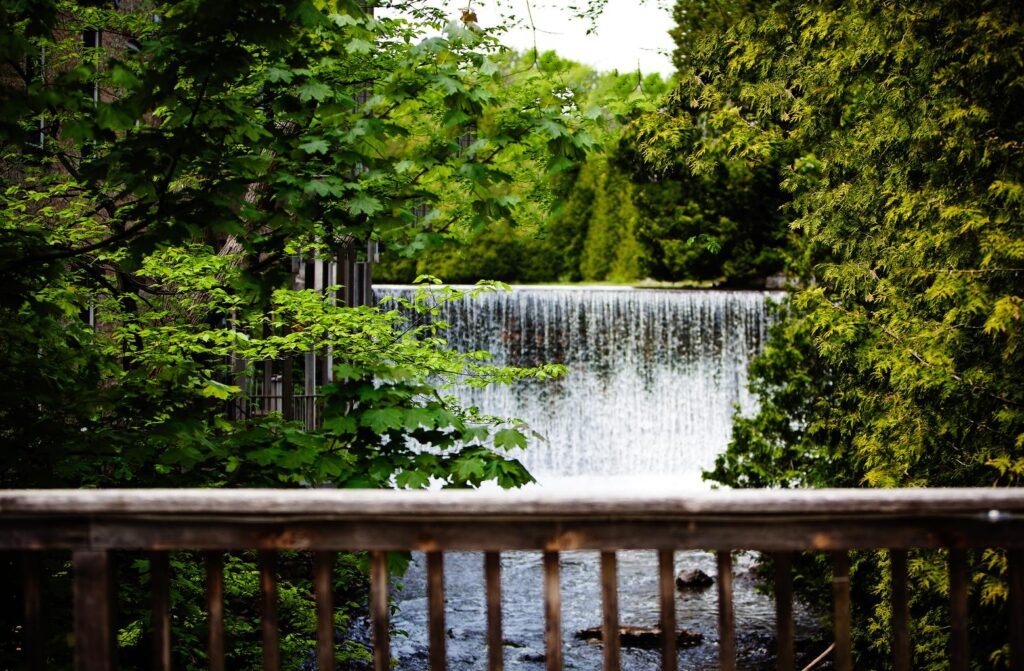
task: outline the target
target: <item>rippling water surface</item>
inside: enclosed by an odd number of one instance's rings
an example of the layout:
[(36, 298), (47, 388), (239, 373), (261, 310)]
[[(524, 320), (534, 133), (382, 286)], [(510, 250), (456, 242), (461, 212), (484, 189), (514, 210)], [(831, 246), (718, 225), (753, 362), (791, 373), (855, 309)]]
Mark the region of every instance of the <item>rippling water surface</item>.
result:
[[(505, 668), (537, 671), (544, 668), (544, 626), (541, 554), (518, 552), (502, 555)], [(457, 671), (484, 668), (486, 661), (486, 616), (483, 586), (483, 558), (479, 553), (446, 554), (446, 610), (449, 668)], [(575, 631), (601, 625), (600, 562), (596, 552), (570, 552), (561, 554), (562, 610), (566, 669), (596, 670), (601, 668), (602, 645), (576, 640)], [(739, 669), (769, 669), (773, 668), (774, 600), (756, 591), (751, 573), (753, 558), (747, 554), (737, 556), (734, 601), (738, 635)], [(394, 626), (409, 633), (393, 640), (395, 656), (400, 660), (399, 669), (418, 671), (427, 667), (425, 566), (421, 556), (414, 562), (397, 593), (399, 609)], [(658, 621), (657, 556), (652, 552), (632, 551), (618, 553), (620, 624), (653, 627)], [(703, 644), (679, 651), (679, 669), (717, 669), (717, 592), (714, 586), (706, 590), (682, 592), (676, 596), (677, 626), (702, 634)], [(660, 669), (660, 653), (656, 651), (622, 649), (622, 668), (631, 671)], [(709, 552), (680, 552), (676, 554), (676, 569), (699, 568), (714, 576), (716, 558)], [(802, 608), (797, 608), (797, 629), (805, 636), (815, 629), (814, 619)]]

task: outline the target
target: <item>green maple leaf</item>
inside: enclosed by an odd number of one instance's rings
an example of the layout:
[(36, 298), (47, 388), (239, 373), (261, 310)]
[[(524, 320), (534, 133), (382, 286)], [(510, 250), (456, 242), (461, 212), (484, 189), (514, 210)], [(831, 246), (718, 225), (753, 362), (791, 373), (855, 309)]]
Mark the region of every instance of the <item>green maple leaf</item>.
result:
[(495, 447), (505, 449), (513, 449), (517, 448), (524, 449), (527, 445), (527, 440), (524, 434), (515, 429), (503, 429), (496, 432), (494, 438), (494, 443)]

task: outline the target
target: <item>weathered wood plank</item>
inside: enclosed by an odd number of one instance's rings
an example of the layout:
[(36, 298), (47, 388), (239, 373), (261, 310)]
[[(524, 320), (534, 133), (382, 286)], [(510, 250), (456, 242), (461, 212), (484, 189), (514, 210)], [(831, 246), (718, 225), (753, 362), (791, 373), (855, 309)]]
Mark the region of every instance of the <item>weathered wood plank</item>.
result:
[(155, 552), (150, 554), (151, 606), (152, 640), (152, 664), (154, 669), (158, 671), (171, 671), (171, 629), (170, 606), (170, 570), (168, 552)]
[[(198, 492), (64, 491), (0, 493), (0, 548), (72, 548), (78, 558), (115, 549), (165, 550), (172, 548), (223, 549), (255, 548), (266, 552), (285, 548), (331, 550), (341, 547), (363, 547), (374, 551), (420, 549), (434, 554), (449, 550), (541, 549), (545, 551), (545, 591), (549, 597), (552, 577), (558, 586), (558, 551), (582, 549), (656, 549), (664, 556), (679, 548), (739, 547), (785, 553), (806, 549), (831, 551), (884, 547), (892, 548), (894, 649), (896, 669), (909, 668), (911, 653), (906, 610), (906, 548), (951, 547), (950, 564), (953, 668), (962, 668), (967, 654), (967, 633), (963, 626), (967, 587), (964, 548), (1009, 546), (1011, 553), (1011, 631), (1013, 668), (1024, 669), (1019, 640), (1024, 639), (1020, 554), (1024, 544), (1024, 522), (1019, 514), (1024, 497), (1015, 490), (834, 491), (790, 493), (762, 492), (717, 492), (710, 496), (631, 495), (593, 497), (544, 493), (515, 496), (451, 492), (408, 497), (409, 492), (359, 492), (287, 491)], [(844, 566), (835, 555), (836, 668), (849, 669), (848, 559), (842, 551)], [(780, 601), (780, 665), (787, 659), (785, 628), (785, 607)], [(555, 617), (558, 625), (558, 653), (549, 656), (549, 664), (561, 664), (560, 599)], [(719, 585), (720, 595), (731, 589), (731, 572), (725, 571)], [(734, 616), (723, 600), (722, 623)], [(169, 661), (153, 659), (156, 668), (167, 668)], [(723, 650), (734, 647), (734, 641), (722, 639)], [(211, 654), (211, 668), (217, 668), (217, 654)], [(211, 647), (215, 626), (211, 607)], [(153, 625), (164, 628), (158, 612)]]
[(30, 518), (9, 519), (0, 512), (0, 550), (8, 550), (33, 552), (58, 549), (90, 548), (90, 524), (84, 520), (53, 519), (45, 516)]
[(445, 671), (447, 666), (444, 585), (444, 554), (439, 552), (428, 552), (426, 554), (427, 566), (428, 623), (429, 639), (429, 665), (431, 671)]
[(318, 551), (313, 554), (313, 567), (317, 617), (317, 641), (316, 650), (318, 671), (334, 671), (335, 665), (334, 645), (335, 641), (333, 591), (333, 571), (335, 555), (331, 552), (323, 551)]
[(779, 553), (774, 555), (774, 578), (776, 613), (777, 666), (778, 671), (790, 671), (795, 668), (794, 639), (793, 596), (792, 557), (789, 553)]
[(371, 613), (373, 637), (374, 659), (374, 671), (390, 671), (391, 656), (390, 651), (389, 626), (389, 582), (387, 562), (387, 556), (385, 552), (375, 551), (371, 553)]
[(75, 671), (110, 671), (113, 667), (113, 623), (111, 609), (110, 553), (93, 550), (77, 550), (72, 553), (73, 581), (74, 661)]
[(28, 549), (91, 547), (99, 549), (147, 550), (172, 548), (211, 549), (278, 549), (329, 550), (352, 546), (367, 550), (484, 551), (499, 547), (505, 550), (530, 550), (701, 549), (709, 547), (729, 547), (780, 552), (882, 548), (1004, 547), (1024, 537), (1024, 520), (1019, 516), (993, 524), (980, 524), (972, 518), (860, 519), (835, 520), (790, 518), (728, 519), (696, 517), (662, 520), (621, 518), (563, 519), (528, 518), (407, 520), (363, 519), (342, 520), (284, 519), (231, 516), (198, 519), (154, 517), (85, 523), (58, 521), (5, 520), (0, 515), (0, 549)]
[(721, 671), (736, 671), (735, 625), (733, 602), (732, 555), (730, 551), (718, 551), (717, 557), (718, 610), (719, 630), (719, 655)]
[[(305, 490), (240, 489), (210, 490), (7, 490), (0, 492), (0, 515), (28, 514), (73, 515), (129, 514), (204, 515), (258, 511), (256, 518), (276, 515), (355, 518), (384, 517), (454, 518), (482, 516), (537, 518), (546, 515), (561, 519), (582, 516), (672, 517), (686, 514), (713, 515), (799, 515), (834, 517), (849, 515), (902, 515), (917, 517), (957, 514), (975, 515), (976, 524), (998, 523), (1003, 512), (1024, 510), (1024, 493), (1018, 488), (919, 489), (721, 490), (684, 494), (646, 490), (642, 492), (617, 491), (591, 495), (553, 491), (513, 491), (485, 492), (468, 490), (414, 491), (309, 489)], [(1024, 539), (1009, 539), (1023, 547)]]
[(276, 553), (269, 551), (260, 551), (258, 557), (261, 598), (261, 629), (263, 670), (268, 671), (277, 671), (280, 667), (279, 633), (277, 605)]
[(676, 641), (675, 592), (674, 553), (670, 550), (663, 550), (658, 552), (659, 579), (660, 624), (662, 633), (662, 671), (677, 671), (678, 665)]
[(896, 671), (911, 671), (911, 650), (909, 626), (909, 608), (907, 578), (907, 554), (905, 550), (890, 550), (891, 576), (892, 632), (893, 662)]
[(601, 552), (602, 612), (603, 667), (604, 671), (620, 671), (620, 663), (619, 618), (617, 572), (617, 557), (615, 552)]
[(224, 671), (225, 667), (224, 605), (223, 557), (220, 552), (206, 552), (205, 556), (206, 582), (207, 618), (207, 643), (208, 665), (210, 671)]
[(950, 643), (950, 671), (969, 671), (968, 584), (968, 572), (967, 553), (963, 550), (950, 550), (949, 558), (950, 618), (951, 622)]
[(1018, 549), (1013, 549), (1008, 552), (1009, 572), (1009, 599), (1010, 613), (1009, 630), (1010, 652), (1010, 671), (1024, 671), (1024, 550)]
[(848, 552), (832, 552), (832, 566), (833, 570), (832, 585), (833, 609), (833, 630), (835, 647), (833, 660), (836, 671), (853, 671), (851, 636), (850, 564)]
[(558, 552), (545, 552), (543, 556), (544, 574), (544, 591), (546, 627), (545, 632), (545, 658), (547, 671), (562, 671), (563, 663), (561, 613), (560, 575), (559, 556)]
[(44, 642), (42, 592), (42, 559), (39, 552), (23, 552), (21, 556), (23, 584), (22, 588), (24, 625), (23, 630), (24, 666), (31, 671), (41, 671), (46, 668), (46, 656)]
[(488, 671), (503, 671), (504, 665), (502, 610), (501, 557), (499, 552), (488, 552), (484, 554), (485, 572), (485, 582), (487, 610)]

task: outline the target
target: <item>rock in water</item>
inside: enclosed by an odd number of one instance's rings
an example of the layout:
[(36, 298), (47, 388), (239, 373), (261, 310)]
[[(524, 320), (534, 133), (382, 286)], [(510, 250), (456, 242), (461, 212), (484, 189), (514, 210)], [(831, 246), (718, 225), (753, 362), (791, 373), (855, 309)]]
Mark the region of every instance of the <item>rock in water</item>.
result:
[(676, 578), (676, 585), (678, 590), (694, 590), (705, 589), (714, 584), (714, 579), (704, 572), (699, 569), (694, 569), (681, 572)]
[[(619, 644), (625, 648), (660, 649), (661, 645), (662, 629), (658, 627), (643, 627), (623, 626), (619, 628)], [(676, 632), (676, 643), (679, 648), (696, 646), (702, 643), (703, 639), (702, 634), (679, 628)], [(601, 641), (603, 633), (601, 627), (594, 627), (578, 631), (575, 636), (578, 640)]]

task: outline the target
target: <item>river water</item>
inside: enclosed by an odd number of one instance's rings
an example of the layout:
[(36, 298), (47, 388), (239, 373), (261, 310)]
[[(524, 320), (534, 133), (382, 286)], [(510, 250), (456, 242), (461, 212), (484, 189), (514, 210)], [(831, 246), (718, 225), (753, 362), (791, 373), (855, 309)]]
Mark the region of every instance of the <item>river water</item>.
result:
[[(748, 362), (764, 345), (770, 320), (767, 302), (782, 295), (763, 292), (670, 291), (599, 287), (521, 287), (445, 305), (437, 319), (450, 323), (447, 339), (457, 350), (489, 350), (498, 364), (565, 363), (571, 372), (562, 380), (457, 391), (461, 399), (488, 414), (522, 419), (547, 439), (516, 455), (539, 481), (533, 488), (605, 492), (631, 488), (683, 491), (706, 487), (699, 475), (727, 445), (734, 409), (749, 413), (757, 407), (746, 388)], [(544, 630), (541, 554), (516, 551), (502, 555), (505, 661), (508, 669), (543, 669)], [(482, 669), (486, 660), (482, 554), (455, 552), (444, 557), (449, 669)], [(600, 625), (599, 555), (592, 552), (563, 552), (561, 566), (565, 668), (601, 669), (601, 645), (575, 640), (575, 631)], [(737, 555), (735, 603), (741, 669), (771, 668), (774, 625), (773, 599), (757, 592), (752, 578), (753, 556)], [(395, 589), (398, 634), (392, 644), (401, 670), (421, 671), (427, 664), (425, 568), (422, 556), (415, 555), (409, 571)], [(651, 627), (658, 622), (657, 560), (654, 552), (619, 552), (620, 623)], [(715, 588), (678, 594), (677, 624), (705, 636), (702, 645), (680, 650), (680, 669), (717, 669), (717, 595)], [(623, 670), (659, 669), (659, 652), (623, 649)], [(677, 552), (676, 570), (698, 568), (714, 576), (714, 555), (706, 552)], [(813, 616), (797, 607), (797, 629), (805, 635), (815, 628)], [(410, 296), (410, 287), (377, 286), (377, 298), (390, 295)]]

